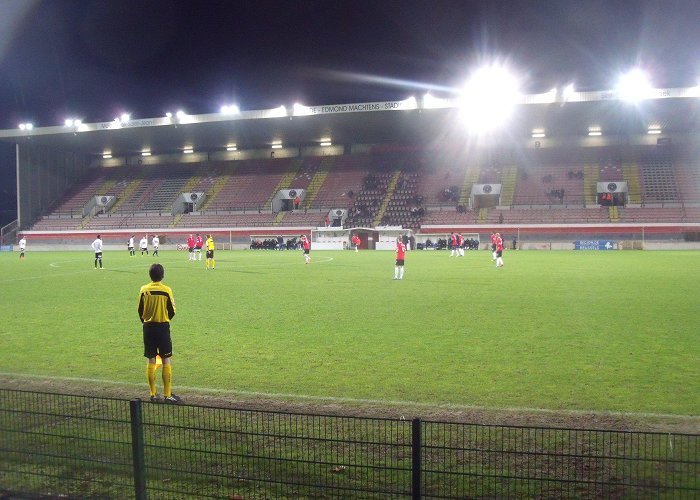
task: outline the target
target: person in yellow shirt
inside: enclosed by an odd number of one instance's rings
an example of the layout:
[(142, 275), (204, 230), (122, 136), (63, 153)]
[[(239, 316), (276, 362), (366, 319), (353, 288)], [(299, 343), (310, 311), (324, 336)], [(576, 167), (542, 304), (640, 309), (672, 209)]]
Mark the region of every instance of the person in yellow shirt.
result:
[(171, 288), (161, 283), (164, 276), (164, 267), (157, 263), (150, 266), (149, 273), (151, 282), (141, 287), (139, 292), (138, 313), (143, 326), (144, 355), (148, 360), (146, 375), (150, 392), (151, 403), (160, 401), (157, 395), (155, 376), (156, 368), (156, 357), (160, 356), (162, 360), (162, 377), (164, 389), (164, 403), (180, 403), (180, 398), (171, 392), (172, 378), (172, 343), (170, 333), (170, 322), (175, 314), (175, 303)]
[(208, 234), (207, 237), (205, 245), (206, 245), (206, 260), (205, 265), (208, 271), (211, 263), (211, 268), (213, 271), (215, 267), (214, 252), (215, 246), (214, 241), (212, 235)]

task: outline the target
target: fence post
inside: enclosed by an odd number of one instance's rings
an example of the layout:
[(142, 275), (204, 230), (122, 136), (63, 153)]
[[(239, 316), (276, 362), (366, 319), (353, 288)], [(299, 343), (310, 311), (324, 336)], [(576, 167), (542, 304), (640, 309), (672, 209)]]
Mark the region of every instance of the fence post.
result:
[(421, 422), (420, 418), (413, 418), (412, 423), (412, 500), (419, 500), (421, 497), (421, 472), (422, 468), (421, 459), (421, 448), (422, 444), (421, 429)]
[(135, 496), (135, 500), (147, 500), (145, 469), (144, 442), (143, 437), (143, 431), (141, 413), (141, 403), (140, 399), (135, 399), (130, 401), (131, 430), (132, 442), (133, 463)]

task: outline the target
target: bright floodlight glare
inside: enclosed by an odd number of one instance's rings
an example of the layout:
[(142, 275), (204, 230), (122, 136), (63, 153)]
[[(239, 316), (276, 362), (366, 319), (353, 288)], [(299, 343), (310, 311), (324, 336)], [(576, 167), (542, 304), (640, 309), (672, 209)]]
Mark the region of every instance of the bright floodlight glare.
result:
[(482, 68), (475, 72), (465, 87), (461, 100), (460, 107), (461, 115), (469, 129), (473, 131), (489, 131), (497, 128), (509, 119), (519, 96), (518, 83), (515, 77), (504, 68), (496, 65), (490, 65)]
[(237, 146), (235, 145), (230, 145), (226, 147), (227, 152), (228, 151), (237, 151)]
[(647, 74), (640, 69), (636, 68), (621, 76), (619, 80), (616, 88), (619, 98), (625, 101), (634, 102), (644, 99), (649, 98), (653, 88)]
[(534, 138), (542, 138), (546, 137), (546, 134), (545, 129), (541, 128), (537, 128), (532, 130), (531, 137)]
[(121, 122), (129, 122), (130, 120), (130, 114), (126, 113), (122, 113), (120, 117)]
[(293, 112), (294, 116), (307, 116), (311, 114), (312, 114), (311, 109), (310, 107), (303, 105), (299, 103), (294, 103), (293, 108)]
[(220, 110), (222, 114), (238, 114), (240, 111), (238, 106), (234, 104), (230, 105), (226, 105), (222, 106)]
[(185, 117), (186, 116), (184, 111), (180, 110), (179, 109), (176, 113), (176, 117), (179, 119), (181, 119)]
[(173, 116), (171, 112), (166, 112), (165, 116), (169, 119), (173, 117), (171, 116)]
[(66, 127), (72, 127), (74, 122), (74, 120), (69, 118), (70, 119), (65, 119), (64, 123)]
[(144, 156), (151, 156), (151, 154), (150, 150), (145, 150), (143, 151), (142, 151), (141, 155)]
[(330, 141), (322, 141), (324, 142), (320, 142), (320, 146), (323, 147), (328, 147), (332, 145), (332, 142)]
[(575, 91), (574, 83), (570, 83), (572, 84), (568, 84), (563, 90), (563, 93), (562, 93), (564, 101), (568, 101), (573, 95)]
[(107, 152), (102, 155), (103, 160), (104, 159), (110, 159), (112, 158), (112, 154)]
[(271, 147), (273, 149), (280, 149), (284, 146), (280, 143), (274, 143), (276, 144), (272, 144)]

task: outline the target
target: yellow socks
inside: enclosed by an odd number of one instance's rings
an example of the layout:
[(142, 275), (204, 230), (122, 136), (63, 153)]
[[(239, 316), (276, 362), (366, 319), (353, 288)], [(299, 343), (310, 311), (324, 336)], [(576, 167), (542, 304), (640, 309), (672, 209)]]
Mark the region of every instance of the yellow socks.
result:
[(156, 364), (148, 363), (147, 366), (146, 374), (150, 392), (150, 396), (155, 396), (157, 391), (156, 390), (155, 374), (156, 370)]
[(172, 365), (168, 364), (163, 364), (162, 369), (162, 377), (164, 388), (164, 395), (166, 398), (171, 396), (172, 367)]

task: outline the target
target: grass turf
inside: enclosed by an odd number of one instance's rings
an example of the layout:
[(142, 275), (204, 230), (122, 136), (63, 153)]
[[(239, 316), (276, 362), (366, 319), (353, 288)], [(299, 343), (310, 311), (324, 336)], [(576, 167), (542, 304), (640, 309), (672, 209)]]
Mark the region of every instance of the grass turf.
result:
[(496, 270), (487, 252), (468, 252), (464, 258), (450, 258), (446, 252), (409, 252), (404, 281), (392, 281), (394, 252), (312, 252), (313, 264), (305, 266), (301, 252), (246, 251), (218, 252), (216, 271), (204, 271), (204, 262), (188, 262), (184, 252), (163, 251), (161, 257), (129, 257), (127, 252), (105, 251), (105, 271), (94, 270), (91, 252), (30, 252), (22, 263), (15, 254), (0, 253), (1, 372), (56, 377), (74, 377), (134, 384), (134, 397), (147, 395), (140, 323), (136, 311), (138, 287), (148, 281), (147, 268), (156, 259), (166, 267), (165, 283), (173, 288), (178, 311), (172, 326), (174, 349), (174, 392), (184, 395), (191, 389), (272, 394), (281, 397), (308, 397), (462, 405), (690, 415), (700, 415), (700, 320), (697, 303), (700, 292), (700, 252), (505, 252), (506, 267)]

